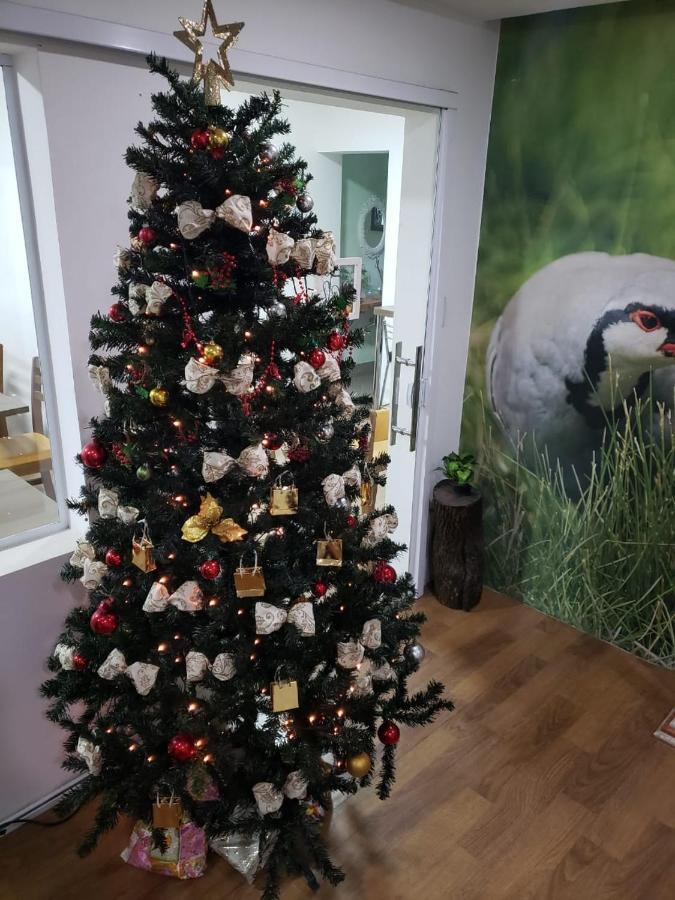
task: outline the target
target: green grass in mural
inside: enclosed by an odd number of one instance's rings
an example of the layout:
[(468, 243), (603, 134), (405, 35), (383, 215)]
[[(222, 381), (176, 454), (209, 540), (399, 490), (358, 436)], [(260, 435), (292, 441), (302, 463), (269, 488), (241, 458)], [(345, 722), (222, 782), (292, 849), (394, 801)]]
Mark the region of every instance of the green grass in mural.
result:
[(485, 491), (488, 546), (487, 583), (591, 633), (666, 665), (675, 665), (673, 630), (675, 599), (675, 457), (666, 435), (672, 424), (662, 419), (663, 435), (653, 444), (635, 415), (611, 428), (607, 445), (582, 500), (571, 498), (543, 454), (532, 469), (527, 469), (483, 410), (485, 354), (493, 326), (510, 298), (535, 271), (561, 256), (590, 249), (617, 254), (641, 252), (675, 259), (675, 72), (672, 49), (675, 44), (675, 0), (642, 0), (504, 21), (496, 77), (461, 449), (479, 455), (481, 488)]
[(486, 496), (486, 536), (487, 554), (486, 581), (504, 592), (518, 594), (529, 604), (588, 632), (663, 665), (675, 666), (675, 647), (673, 613), (675, 602), (675, 502), (675, 448), (669, 434), (671, 425), (663, 409), (649, 432), (646, 427), (648, 401), (638, 400), (625, 418), (608, 426), (606, 445), (580, 498), (570, 496), (560, 475), (540, 453), (533, 469), (522, 465), (517, 449), (509, 453), (486, 415), (480, 470), (480, 485)]

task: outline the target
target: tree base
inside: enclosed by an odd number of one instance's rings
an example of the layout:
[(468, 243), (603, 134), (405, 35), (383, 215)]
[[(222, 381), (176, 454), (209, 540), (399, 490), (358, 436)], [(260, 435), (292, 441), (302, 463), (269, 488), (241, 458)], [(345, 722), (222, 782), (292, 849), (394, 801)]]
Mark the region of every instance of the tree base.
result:
[(458, 490), (448, 481), (442, 481), (434, 488), (431, 511), (432, 525), (430, 558), (431, 566), (432, 588), (439, 602), (448, 607), (468, 611), (479, 602), (483, 585), (483, 569), (484, 541), (482, 521), (482, 497), (476, 489)]

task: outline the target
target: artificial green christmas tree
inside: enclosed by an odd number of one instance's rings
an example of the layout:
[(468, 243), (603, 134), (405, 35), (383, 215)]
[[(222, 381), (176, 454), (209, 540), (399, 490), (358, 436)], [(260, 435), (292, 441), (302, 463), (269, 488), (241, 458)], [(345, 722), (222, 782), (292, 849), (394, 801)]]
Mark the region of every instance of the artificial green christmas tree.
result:
[(106, 416), (91, 422), (92, 438), (80, 455), (88, 483), (73, 506), (93, 521), (62, 575), (83, 582), (88, 599), (70, 613), (49, 666), (55, 674), (43, 686), (51, 718), (67, 731), (65, 768), (88, 776), (61, 801), (63, 814), (97, 794), (101, 800), (94, 828), (81, 845), (84, 853), (125, 814), (154, 823), (153, 838), (162, 853), (164, 837), (156, 801), (168, 802), (217, 846), (232, 839), (263, 852), (268, 898), (277, 897), (282, 871), (301, 872), (314, 884), (313, 868), (334, 884), (343, 878), (324, 850), (319, 811), (334, 791), (351, 794), (376, 779), (379, 796), (386, 798), (394, 780), (398, 725), (423, 725), (450, 705), (437, 681), (411, 697), (405, 688), (423, 653), (416, 641), (423, 616), (412, 611), (415, 594), (410, 576), (398, 577), (390, 563), (401, 548), (389, 538), (397, 524), (393, 508), (373, 509), (363, 503), (364, 488), (384, 483), (386, 456), (366, 462), (369, 446), (368, 399), (350, 397), (351, 350), (362, 338), (348, 327), (352, 288), (313, 293), (309, 274), (330, 275), (336, 262), (333, 236), (316, 228), (306, 166), (290, 145), (271, 143), (289, 130), (278, 94), (253, 97), (236, 110), (211, 104), (195, 83), (181, 81), (164, 60), (149, 59), (150, 69), (168, 79), (169, 91), (152, 96), (156, 120), (136, 128), (142, 142), (127, 151), (126, 161), (135, 172), (130, 203), (130, 246), (117, 253), (118, 279), (110, 312), (92, 317), (90, 375), (105, 395)]

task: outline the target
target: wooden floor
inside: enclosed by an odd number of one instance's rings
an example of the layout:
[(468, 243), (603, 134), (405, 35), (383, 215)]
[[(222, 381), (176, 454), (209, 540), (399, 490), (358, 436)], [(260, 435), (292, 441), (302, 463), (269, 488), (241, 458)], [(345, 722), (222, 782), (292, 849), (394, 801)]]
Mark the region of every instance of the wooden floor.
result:
[[(675, 673), (659, 670), (509, 600), (490, 593), (471, 614), (442, 609), (431, 597), (421, 602), (430, 619), (423, 635), (428, 654), (419, 678), (442, 677), (458, 707), (429, 728), (404, 731), (400, 747), (398, 777), (393, 797), (383, 804), (367, 791), (336, 809), (330, 831), (335, 857), (348, 874), (338, 892), (324, 886), (317, 896), (347, 900), (474, 900), (550, 898), (576, 900), (672, 900), (675, 896), (675, 750), (651, 735), (675, 701)], [(221, 858), (211, 856), (207, 874), (197, 882), (181, 882), (131, 869), (118, 859), (130, 824), (107, 836), (93, 856), (79, 862), (72, 849), (92, 814), (89, 808), (62, 827), (47, 830), (25, 827), (0, 842), (0, 897), (27, 900), (187, 898), (260, 898)], [(283, 896), (288, 900), (312, 897), (303, 881), (287, 882)]]

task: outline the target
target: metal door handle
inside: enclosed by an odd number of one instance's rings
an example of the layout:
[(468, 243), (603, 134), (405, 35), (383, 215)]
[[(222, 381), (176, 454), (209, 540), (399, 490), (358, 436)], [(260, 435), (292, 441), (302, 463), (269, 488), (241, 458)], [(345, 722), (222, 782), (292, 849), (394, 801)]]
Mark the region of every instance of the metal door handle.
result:
[[(396, 342), (394, 356), (394, 370), (391, 415), (390, 444), (395, 446), (398, 434), (409, 436), (410, 444), (409, 448), (412, 453), (416, 448), (416, 442), (419, 411), (422, 354), (422, 345), (416, 348), (414, 360), (402, 356), (402, 342)], [(412, 412), (410, 429), (406, 429), (398, 425), (400, 378), (401, 365), (414, 367), (415, 372), (412, 388)]]

